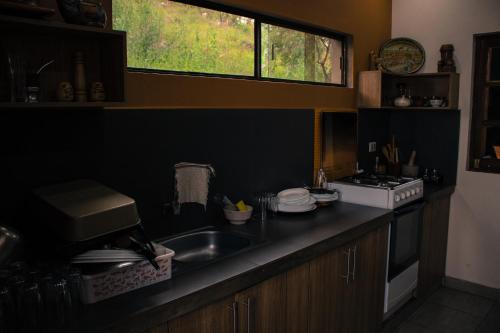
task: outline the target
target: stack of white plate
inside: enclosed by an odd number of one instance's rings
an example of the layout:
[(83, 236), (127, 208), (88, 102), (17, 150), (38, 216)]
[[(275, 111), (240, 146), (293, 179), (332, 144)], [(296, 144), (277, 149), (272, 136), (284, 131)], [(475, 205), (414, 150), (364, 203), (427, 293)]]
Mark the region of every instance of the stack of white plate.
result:
[(301, 188), (292, 188), (279, 192), (277, 196), (278, 198), (278, 211), (282, 212), (291, 213), (300, 213), (312, 211), (316, 209), (316, 199), (312, 197), (307, 189)]
[(337, 200), (338, 200), (339, 196), (338, 197), (338, 192), (335, 192), (331, 193), (320, 193), (322, 194), (316, 193), (312, 193), (311, 196), (315, 199), (318, 204), (328, 204)]

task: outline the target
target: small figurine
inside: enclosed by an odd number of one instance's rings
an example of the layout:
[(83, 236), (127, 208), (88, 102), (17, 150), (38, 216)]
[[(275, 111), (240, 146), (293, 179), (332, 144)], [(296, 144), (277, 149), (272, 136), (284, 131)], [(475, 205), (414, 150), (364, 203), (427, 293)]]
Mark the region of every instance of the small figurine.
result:
[(369, 54), (369, 70), (382, 70), (381, 64), (380, 61), (381, 58), (377, 57), (376, 53), (372, 50)]
[(455, 63), (453, 59), (453, 55), (454, 47), (452, 44), (445, 44), (441, 46), (440, 50), (441, 56), (441, 60), (438, 61), (438, 72), (456, 72), (456, 68)]
[(396, 98), (395, 97), (394, 104), (396, 107), (407, 107), (411, 106), (411, 99), (408, 95), (407, 97), (407, 92), (409, 89), (407, 90), (406, 85), (402, 83), (398, 83), (400, 84), (397, 84), (397, 87), (400, 92), (400, 96)]
[(74, 100), (74, 91), (73, 86), (68, 82), (64, 81), (60, 83), (59, 84), (56, 92), (57, 100), (61, 102), (69, 102)]
[(102, 82), (93, 82), (91, 85), (90, 91), (89, 96), (90, 94), (90, 100), (93, 101), (97, 102), (104, 101), (106, 97), (105, 94), (104, 86)]

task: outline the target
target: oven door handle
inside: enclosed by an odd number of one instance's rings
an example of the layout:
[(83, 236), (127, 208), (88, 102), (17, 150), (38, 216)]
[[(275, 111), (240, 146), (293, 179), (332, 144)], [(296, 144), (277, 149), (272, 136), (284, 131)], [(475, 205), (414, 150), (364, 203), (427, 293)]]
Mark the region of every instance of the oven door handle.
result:
[(403, 215), (409, 212), (410, 212), (422, 209), (424, 207), (425, 203), (426, 202), (419, 202), (419, 203), (408, 206), (406, 206), (402, 208), (398, 208), (394, 210), (394, 215), (397, 216)]

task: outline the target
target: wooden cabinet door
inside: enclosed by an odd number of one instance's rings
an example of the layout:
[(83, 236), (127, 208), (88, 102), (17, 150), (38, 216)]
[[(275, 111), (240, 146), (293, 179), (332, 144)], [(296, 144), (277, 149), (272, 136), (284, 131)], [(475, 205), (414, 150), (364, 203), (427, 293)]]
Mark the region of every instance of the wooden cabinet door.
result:
[(346, 290), (342, 303), (344, 304), (342, 332), (364, 333), (365, 332), (377, 332), (380, 330), (383, 317), (387, 258), (388, 234), (388, 226), (384, 226), (362, 237), (351, 245), (351, 282)]
[(309, 286), (310, 264), (306, 263), (286, 272), (286, 333), (308, 333), (309, 317), (309, 308), (310, 304), (309, 291)]
[(385, 288), (388, 230), (388, 225), (371, 232), (357, 240), (314, 260), (310, 264), (310, 290), (309, 333), (330, 332), (354, 333), (375, 332), (379, 331), (382, 324)]
[(450, 197), (446, 196), (427, 203), (424, 208), (419, 266), (418, 287), (418, 297), (426, 297), (441, 285), (445, 273), (447, 246), (449, 219), (450, 201)]
[(267, 280), (236, 295), (236, 300), (238, 304), (239, 312), (239, 333), (273, 333), (286, 332), (286, 275), (283, 274)]
[[(387, 245), (387, 226), (378, 229), (344, 246), (329, 252), (311, 261), (241, 292), (232, 297), (207, 306), (170, 321), (168, 325), (168, 333), (331, 333), (343, 332), (350, 333), (375, 332), (379, 330), (382, 319), (385, 284)], [(166, 326), (153, 331), (155, 333), (167, 332)]]
[(238, 317), (237, 306), (233, 297), (231, 297), (209, 305), (172, 320), (168, 324), (168, 333), (238, 333), (237, 322), (238, 324), (237, 315)]
[(344, 248), (339, 248), (317, 258), (310, 262), (309, 283), (309, 333), (340, 332), (342, 325), (342, 302), (344, 298), (342, 294), (347, 286), (347, 279), (342, 277), (348, 275), (347, 260), (347, 253)]

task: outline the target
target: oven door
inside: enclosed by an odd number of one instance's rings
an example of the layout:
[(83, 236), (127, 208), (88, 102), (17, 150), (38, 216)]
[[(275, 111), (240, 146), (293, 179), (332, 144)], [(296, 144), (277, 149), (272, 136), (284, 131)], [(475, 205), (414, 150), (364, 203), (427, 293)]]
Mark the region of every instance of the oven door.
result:
[(419, 257), (422, 220), (424, 202), (418, 202), (399, 208), (394, 211), (395, 218), (391, 225), (389, 253), (388, 277), (388, 282), (418, 261)]

